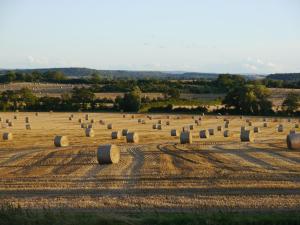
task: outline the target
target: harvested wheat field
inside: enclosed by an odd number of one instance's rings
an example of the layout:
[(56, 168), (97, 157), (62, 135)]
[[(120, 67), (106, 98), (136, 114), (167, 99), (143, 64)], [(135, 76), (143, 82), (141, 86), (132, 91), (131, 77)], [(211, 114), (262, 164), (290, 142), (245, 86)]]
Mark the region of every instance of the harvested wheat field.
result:
[[(111, 211), (137, 211), (144, 210), (155, 211), (226, 210), (243, 211), (296, 210), (300, 210), (300, 150), (287, 150), (286, 137), (291, 129), (300, 130), (294, 126), (300, 121), (294, 120), (266, 118), (266, 122), (260, 117), (226, 117), (229, 122), (226, 129), (224, 117), (204, 116), (199, 122), (199, 116), (183, 115), (145, 115), (137, 114), (133, 116), (114, 113), (77, 113), (19, 113), (1, 113), (2, 133), (9, 132), (13, 134), (13, 140), (1, 140), (0, 149), (0, 201), (31, 208), (51, 207)], [(120, 162), (113, 164), (99, 165), (97, 159), (97, 147), (102, 144), (114, 144), (120, 147)], [(139, 143), (126, 143), (126, 136), (112, 139), (112, 131), (122, 131), (124, 128), (139, 135)], [(171, 136), (171, 130), (175, 129), (180, 133), (183, 127), (189, 128), (194, 141), (190, 144), (180, 144), (179, 136)], [(259, 133), (254, 133), (254, 142), (240, 142), (240, 127), (245, 125), (247, 129), (260, 128)], [(54, 136), (68, 136), (68, 147), (54, 147)], [(200, 140), (199, 130), (214, 129), (214, 134)], [(94, 137), (86, 136), (84, 127), (92, 125)], [(28, 117), (31, 130), (27, 130), (25, 124), (25, 117)], [(229, 130), (231, 135), (227, 138), (222, 134), (225, 130)], [(280, 123), (284, 126), (283, 132), (278, 132), (277, 128)], [(153, 129), (153, 124), (161, 123), (161, 129)], [(7, 126), (6, 119), (13, 122), (13, 126)], [(222, 131), (218, 131), (217, 126), (223, 126)], [(108, 129), (108, 124), (112, 124), (112, 129)], [(269, 125), (264, 128), (264, 122)], [(250, 120), (252, 126), (248, 127)], [(168, 120), (170, 125), (165, 125)], [(81, 118), (83, 122), (77, 122)]]

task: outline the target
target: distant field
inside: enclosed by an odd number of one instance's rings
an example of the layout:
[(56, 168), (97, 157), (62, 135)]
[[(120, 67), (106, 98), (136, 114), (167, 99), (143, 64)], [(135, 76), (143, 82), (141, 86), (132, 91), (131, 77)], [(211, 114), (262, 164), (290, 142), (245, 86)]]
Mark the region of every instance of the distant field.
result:
[[(0, 92), (6, 90), (17, 90), (23, 87), (26, 87), (30, 89), (38, 96), (43, 96), (60, 97), (62, 93), (70, 93), (74, 87), (89, 87), (89, 85), (77, 85), (63, 84), (41, 83), (22, 83), (0, 84)], [(288, 89), (270, 88), (271, 92), (271, 99), (274, 105), (274, 107), (281, 106), (282, 102), (289, 92), (295, 92), (300, 94), (300, 89)], [(182, 93), (181, 98), (189, 100), (196, 99), (207, 101), (212, 101), (225, 96), (225, 94), (192, 94)], [(114, 99), (118, 96), (123, 96), (123, 93), (113, 92), (115, 93), (96, 93), (96, 98), (107, 98)], [(147, 96), (151, 99), (159, 97), (163, 97), (163, 93), (143, 93), (143, 96)]]
[[(263, 128), (262, 117), (250, 117), (241, 119), (237, 117), (227, 117), (230, 121), (230, 130), (234, 136), (227, 138), (223, 137), (222, 132), (218, 132), (206, 140), (199, 138), (199, 130), (217, 127), (224, 124), (223, 117), (204, 116), (200, 126), (195, 126), (192, 116), (182, 116), (179, 120), (174, 114), (168, 120), (166, 115), (154, 115), (152, 120), (141, 114), (134, 119), (128, 116), (124, 119), (120, 113), (90, 113), (90, 119), (95, 119), (94, 129), (96, 134), (94, 138), (85, 137), (84, 130), (80, 127), (79, 118), (84, 118), (84, 113), (75, 113), (73, 122), (68, 120), (69, 113), (40, 113), (37, 117), (32, 113), (1, 113), (2, 122), (8, 119), (13, 120), (13, 127), (1, 128), (2, 132), (11, 131), (15, 138), (11, 141), (0, 141), (0, 202), (32, 208), (59, 207), (81, 209), (96, 209), (109, 212), (114, 211), (157, 211), (166, 212), (198, 210), (216, 211), (220, 210), (233, 211), (283, 211), (300, 209), (300, 151), (287, 150), (285, 139), (288, 132), (299, 120), (288, 122), (285, 118), (276, 122), (269, 118), (269, 128)], [(117, 144), (121, 149), (121, 161), (114, 165), (98, 165), (95, 153), (98, 145), (106, 143)], [(113, 131), (128, 128), (139, 133), (140, 144), (128, 144), (123, 140), (111, 140), (111, 130), (98, 123), (100, 119), (113, 124)], [(261, 128), (261, 133), (257, 134), (253, 143), (241, 143), (239, 139), (240, 128), (248, 118), (257, 126)], [(179, 144), (179, 138), (170, 136), (170, 129), (180, 129), (194, 123), (193, 137), (195, 143), (186, 145)], [(70, 142), (70, 147), (55, 148), (53, 144), (54, 135), (68, 135)], [(154, 130), (151, 126), (161, 118), (163, 125), (162, 130)], [(31, 130), (25, 130), (25, 116), (30, 118)], [(285, 131), (279, 134), (276, 129), (279, 123), (284, 124)], [(138, 124), (138, 118), (146, 119), (146, 124)], [(166, 120), (170, 121), (170, 126), (165, 125)]]

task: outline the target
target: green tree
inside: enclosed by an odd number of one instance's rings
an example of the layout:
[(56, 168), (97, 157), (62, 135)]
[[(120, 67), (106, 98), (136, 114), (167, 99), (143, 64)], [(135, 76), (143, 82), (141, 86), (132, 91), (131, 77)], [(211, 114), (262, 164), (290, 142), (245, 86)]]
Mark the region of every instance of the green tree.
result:
[(174, 88), (170, 88), (167, 92), (167, 94), (170, 98), (174, 99), (178, 99), (180, 96), (180, 91), (178, 89)]
[(233, 107), (239, 112), (249, 114), (266, 114), (271, 112), (272, 110), (272, 102), (268, 100), (268, 98), (270, 94), (269, 90), (263, 85), (251, 85), (247, 85), (239, 86), (234, 88), (230, 91), (228, 92), (223, 101), (223, 104), (225, 104), (227, 108)]
[(123, 98), (118, 97), (115, 101), (115, 105), (121, 110), (125, 111), (126, 112), (138, 112), (141, 106), (141, 91), (139, 87), (137, 86), (135, 86), (132, 90), (131, 92), (125, 94)]
[(289, 93), (283, 102), (282, 105), (283, 108), (286, 113), (291, 114), (298, 110), (298, 109), (300, 106), (300, 98), (299, 94), (291, 92), (292, 93)]

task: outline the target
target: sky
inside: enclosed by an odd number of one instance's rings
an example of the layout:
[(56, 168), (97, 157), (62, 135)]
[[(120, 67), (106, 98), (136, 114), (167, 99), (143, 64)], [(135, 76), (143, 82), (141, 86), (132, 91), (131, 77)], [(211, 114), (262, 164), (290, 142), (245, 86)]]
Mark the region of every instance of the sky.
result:
[(0, 0), (0, 68), (12, 69), (17, 68), (83, 67), (98, 69), (129, 70), (182, 71), (201, 72), (234, 73), (251, 73), (260, 74), (286, 72), (300, 72), (300, 0)]

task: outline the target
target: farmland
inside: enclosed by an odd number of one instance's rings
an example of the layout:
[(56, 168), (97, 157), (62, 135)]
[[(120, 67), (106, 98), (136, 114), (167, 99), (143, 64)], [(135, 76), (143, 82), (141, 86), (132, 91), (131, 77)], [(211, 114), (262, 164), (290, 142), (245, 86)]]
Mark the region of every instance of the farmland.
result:
[[(136, 212), (147, 211), (175, 212), (204, 210), (211, 211), (225, 210), (230, 211), (271, 211), (300, 210), (300, 150), (287, 150), (285, 139), (291, 129), (300, 130), (293, 127), (300, 121), (293, 119), (289, 122), (285, 119), (267, 118), (268, 127), (263, 127), (263, 117), (226, 117), (230, 122), (231, 137), (225, 138), (222, 132), (216, 131), (218, 125), (224, 125), (224, 117), (202, 116), (201, 125), (197, 126), (194, 122), (200, 116), (182, 115), (181, 116), (160, 114), (152, 115), (152, 121), (145, 115), (137, 113), (134, 119), (128, 114), (124, 119), (121, 113), (89, 113), (89, 120), (94, 119), (95, 138), (85, 137), (84, 129), (80, 128), (79, 118), (84, 118), (85, 113), (73, 113), (73, 120), (68, 119), (71, 113), (20, 113), (1, 113), (2, 123), (2, 132), (13, 132), (13, 140), (7, 141), (2, 140), (0, 147), (0, 201), (28, 208), (42, 208), (42, 207), (79, 209), (107, 211), (132, 211)], [(96, 158), (96, 149), (101, 144), (117, 144), (121, 150), (121, 158), (119, 164), (99, 165)], [(252, 127), (257, 126), (261, 128), (261, 133), (256, 133), (254, 142), (239, 142), (240, 127), (246, 124), (246, 119), (252, 120)], [(170, 129), (178, 129), (194, 123), (192, 144), (179, 144), (179, 137), (170, 137)], [(111, 140), (111, 130), (121, 130), (125, 128), (139, 133), (140, 142), (135, 144), (127, 144), (125, 139)], [(55, 135), (67, 135), (71, 144), (67, 147), (58, 148), (54, 147), (53, 140)], [(199, 130), (213, 128), (216, 134), (207, 139), (199, 139)], [(158, 120), (162, 120), (162, 130), (151, 129)], [(113, 125), (113, 129), (108, 131), (107, 126), (99, 123), (100, 119)], [(29, 117), (31, 130), (25, 130), (25, 117)], [(5, 127), (5, 118), (13, 121), (13, 127)], [(277, 132), (276, 128), (280, 124), (284, 124), (284, 132)], [(146, 124), (138, 123), (138, 119), (144, 119)], [(167, 120), (171, 125), (164, 125)]]

